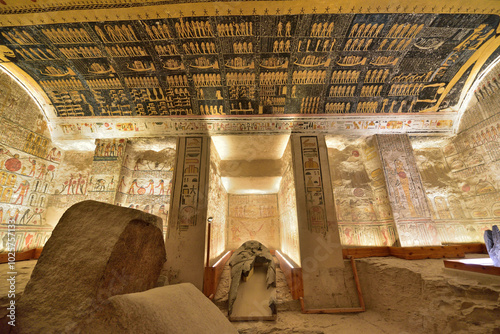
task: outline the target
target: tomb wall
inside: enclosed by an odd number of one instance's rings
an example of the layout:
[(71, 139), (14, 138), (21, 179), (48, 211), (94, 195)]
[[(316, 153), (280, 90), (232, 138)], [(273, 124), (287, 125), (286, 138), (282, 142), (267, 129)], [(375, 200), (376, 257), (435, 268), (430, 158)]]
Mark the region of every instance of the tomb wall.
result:
[(391, 246), (396, 242), (397, 238), (392, 211), (389, 200), (383, 171), (376, 141), (373, 136), (363, 137), (328, 136), (326, 140), (328, 149), (330, 169), (340, 236), (343, 245), (350, 246)]
[(443, 138), (429, 137), (411, 137), (413, 150), (422, 179), (432, 217), (436, 224), (439, 236), (443, 243), (460, 243), (483, 242), (484, 231), (500, 223), (500, 115), (498, 111), (498, 93), (500, 89), (499, 79), (500, 71), (499, 67), (495, 67), (477, 82), (475, 90), (469, 92), (468, 102), (461, 116), (456, 136)]
[(7, 241), (8, 225), (15, 225), (16, 251), (23, 251), (35, 248), (43, 247), (53, 228), (46, 220), (46, 214), (48, 198), (54, 187), (54, 180), (59, 170), (60, 163), (63, 156), (63, 151), (52, 143), (49, 129), (44, 115), (38, 105), (30, 95), (21, 88), (19, 84), (4, 72), (0, 70), (0, 241), (0, 252), (7, 252)]
[(118, 185), (114, 204), (140, 210), (160, 217), (163, 221), (163, 232), (165, 237), (167, 231), (168, 217), (170, 206), (173, 174), (176, 155), (176, 138), (135, 138), (128, 141), (123, 161), (121, 166), (120, 175), (117, 181)]
[(92, 166), (94, 155), (94, 150), (66, 150), (60, 165), (59, 171), (54, 180), (53, 191), (49, 198), (46, 217), (48, 223), (54, 227), (67, 209), (77, 203), (89, 199), (89, 192), (92, 188), (89, 182), (91, 175)]
[(228, 245), (229, 249), (237, 249), (245, 242), (251, 240), (256, 240), (260, 242), (270, 249), (280, 249), (280, 228), (278, 208), (278, 198), (277, 194), (255, 194), (243, 195), (229, 194), (229, 206), (228, 214), (229, 218)]

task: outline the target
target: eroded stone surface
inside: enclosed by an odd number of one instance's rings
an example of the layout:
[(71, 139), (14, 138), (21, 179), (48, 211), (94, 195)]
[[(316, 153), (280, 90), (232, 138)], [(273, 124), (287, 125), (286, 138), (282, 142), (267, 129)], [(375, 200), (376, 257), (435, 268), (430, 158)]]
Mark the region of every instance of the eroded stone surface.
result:
[[(356, 260), (364, 297), (367, 305), (367, 311), (359, 314), (349, 314), (317, 315), (301, 314), (298, 301), (292, 299), (287, 287), (283, 273), (277, 267), (277, 300), (278, 316), (276, 321), (254, 322), (234, 322), (233, 326), (241, 333), (257, 334), (272, 333), (298, 333), (302, 334), (339, 333), (368, 333), (372, 334), (387, 333), (393, 334), (470, 333), (496, 334), (495, 329), (500, 327), (497, 315), (499, 311), (500, 284), (497, 278), (484, 275), (453, 270), (444, 268), (442, 260), (423, 260), (409, 261), (388, 257)], [(230, 269), (228, 264), (223, 273), (214, 301), (224, 314), (227, 312), (227, 296), (230, 280)], [(18, 275), (17, 288), (21, 292), (26, 282), (26, 275)], [(7, 264), (1, 264), (0, 269), (0, 279), (4, 281)], [(470, 257), (485, 257), (485, 254), (471, 254)], [(24, 266), (36, 260), (21, 262)], [(7, 293), (4, 288), (0, 293)]]
[(383, 258), (370, 258), (356, 260), (363, 293), (367, 309), (378, 312), (384, 320), (396, 322), (412, 333), (473, 333), (490, 334), (500, 327), (500, 283), (496, 277), (445, 269), (441, 259), (414, 260), (410, 261), (388, 257)]
[(162, 222), (160, 218), (143, 212), (93, 201), (85, 201), (72, 206), (63, 216), (46, 244), (19, 303), (17, 330), (21, 333), (50, 333), (73, 332), (79, 327), (79, 323), (95, 312), (106, 299), (113, 295), (143, 291), (154, 287), (165, 259), (165, 249), (162, 234)]
[(143, 292), (113, 296), (108, 301), (96, 314), (95, 318), (88, 321), (83, 329), (83, 333), (150, 333), (191, 334), (208, 333), (233, 334), (238, 332), (215, 305), (190, 283), (183, 283), (153, 289)]

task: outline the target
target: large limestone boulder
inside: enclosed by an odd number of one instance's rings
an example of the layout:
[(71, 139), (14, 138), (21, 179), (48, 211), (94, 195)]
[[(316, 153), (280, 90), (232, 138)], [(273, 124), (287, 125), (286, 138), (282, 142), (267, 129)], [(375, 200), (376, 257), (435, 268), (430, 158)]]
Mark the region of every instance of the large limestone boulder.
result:
[(217, 307), (194, 286), (190, 283), (183, 283), (153, 289), (138, 293), (113, 296), (93, 318), (87, 321), (86, 326), (82, 328), (82, 333), (94, 333), (98, 334), (107, 333), (138, 333), (199, 334), (203, 333), (232, 334), (237, 334), (238, 332)]
[(16, 329), (19, 333), (55, 333), (78, 332), (82, 321), (101, 309), (104, 302), (110, 297), (116, 295), (143, 291), (154, 287), (166, 258), (162, 229), (162, 218), (139, 211), (94, 201), (85, 201), (74, 205), (66, 211), (53, 231), (52, 236), (47, 242), (23, 294), (18, 307)]

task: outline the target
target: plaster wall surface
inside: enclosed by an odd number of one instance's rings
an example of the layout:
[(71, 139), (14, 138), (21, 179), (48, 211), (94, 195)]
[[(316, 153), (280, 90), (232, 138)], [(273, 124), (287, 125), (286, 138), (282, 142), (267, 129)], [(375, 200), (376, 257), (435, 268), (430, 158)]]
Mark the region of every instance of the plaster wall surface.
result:
[(176, 138), (135, 138), (128, 141), (120, 171), (114, 203), (118, 205), (137, 209), (161, 217), (163, 221), (163, 233), (166, 235), (171, 198), (172, 179), (173, 177), (176, 154)]
[(52, 143), (46, 119), (42, 111), (29, 94), (22, 89), (20, 85), (4, 72), (0, 70), (0, 220), (0, 251), (7, 251), (8, 225), (15, 225), (15, 251), (22, 251), (43, 246), (49, 237), (53, 227), (46, 219), (46, 212), (50, 195), (54, 190), (54, 183), (63, 154), (62, 150)]
[(391, 246), (396, 242), (397, 238), (392, 211), (388, 197), (384, 174), (376, 141), (373, 136), (369, 137), (328, 136), (327, 140), (331, 177), (340, 236), (343, 245), (350, 246)]
[(499, 77), (500, 71), (496, 65), (476, 83), (475, 90), (467, 92), (470, 98), (461, 117), (458, 133), (452, 137), (439, 138), (425, 137), (410, 137), (433, 219), (436, 223), (439, 236), (443, 243), (484, 242), (484, 231), (500, 223), (500, 177), (500, 114), (498, 108), (498, 94), (500, 90)]
[(229, 216), (228, 247), (235, 250), (245, 242), (251, 240), (256, 240), (260, 242), (270, 249), (280, 249), (280, 231), (278, 205), (278, 199), (277, 194), (257, 195), (258, 194), (248, 195), (239, 195), (229, 194), (229, 205), (228, 218)]
[(55, 226), (65, 211), (74, 204), (89, 199), (89, 190), (92, 166), (94, 154), (94, 150), (66, 150), (60, 165), (60, 169), (54, 180), (54, 188), (53, 193), (49, 198), (46, 216), (48, 224)]
[(377, 135), (376, 137), (383, 167), (388, 194), (401, 246), (439, 245), (440, 241), (435, 224), (431, 217), (431, 213), (428, 205), (423, 186), (416, 163), (411, 144), (406, 134), (394, 134), (390, 135)]

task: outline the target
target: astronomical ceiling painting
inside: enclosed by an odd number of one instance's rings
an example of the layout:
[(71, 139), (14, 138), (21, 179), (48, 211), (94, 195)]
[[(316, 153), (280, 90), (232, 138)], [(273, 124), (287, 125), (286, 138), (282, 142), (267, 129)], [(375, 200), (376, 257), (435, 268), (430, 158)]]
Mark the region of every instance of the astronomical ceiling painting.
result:
[[(497, 15), (474, 14), (343, 14), (287, 12), (259, 14), (254, 10), (254, 14), (236, 15), (231, 12), (190, 16), (182, 12), (174, 17), (162, 17), (158, 14), (124, 20), (92, 21), (91, 15), (83, 22), (0, 26), (0, 43), (4, 45), (4, 59), (12, 62), (34, 79), (49, 98), (59, 117), (98, 116), (166, 116), (250, 115), (305, 116), (321, 114), (380, 114), (436, 112), (458, 103), (464, 80), (456, 80), (457, 73), (482, 45), (494, 36), (499, 20)], [(454, 80), (453, 89), (445, 89)]]

